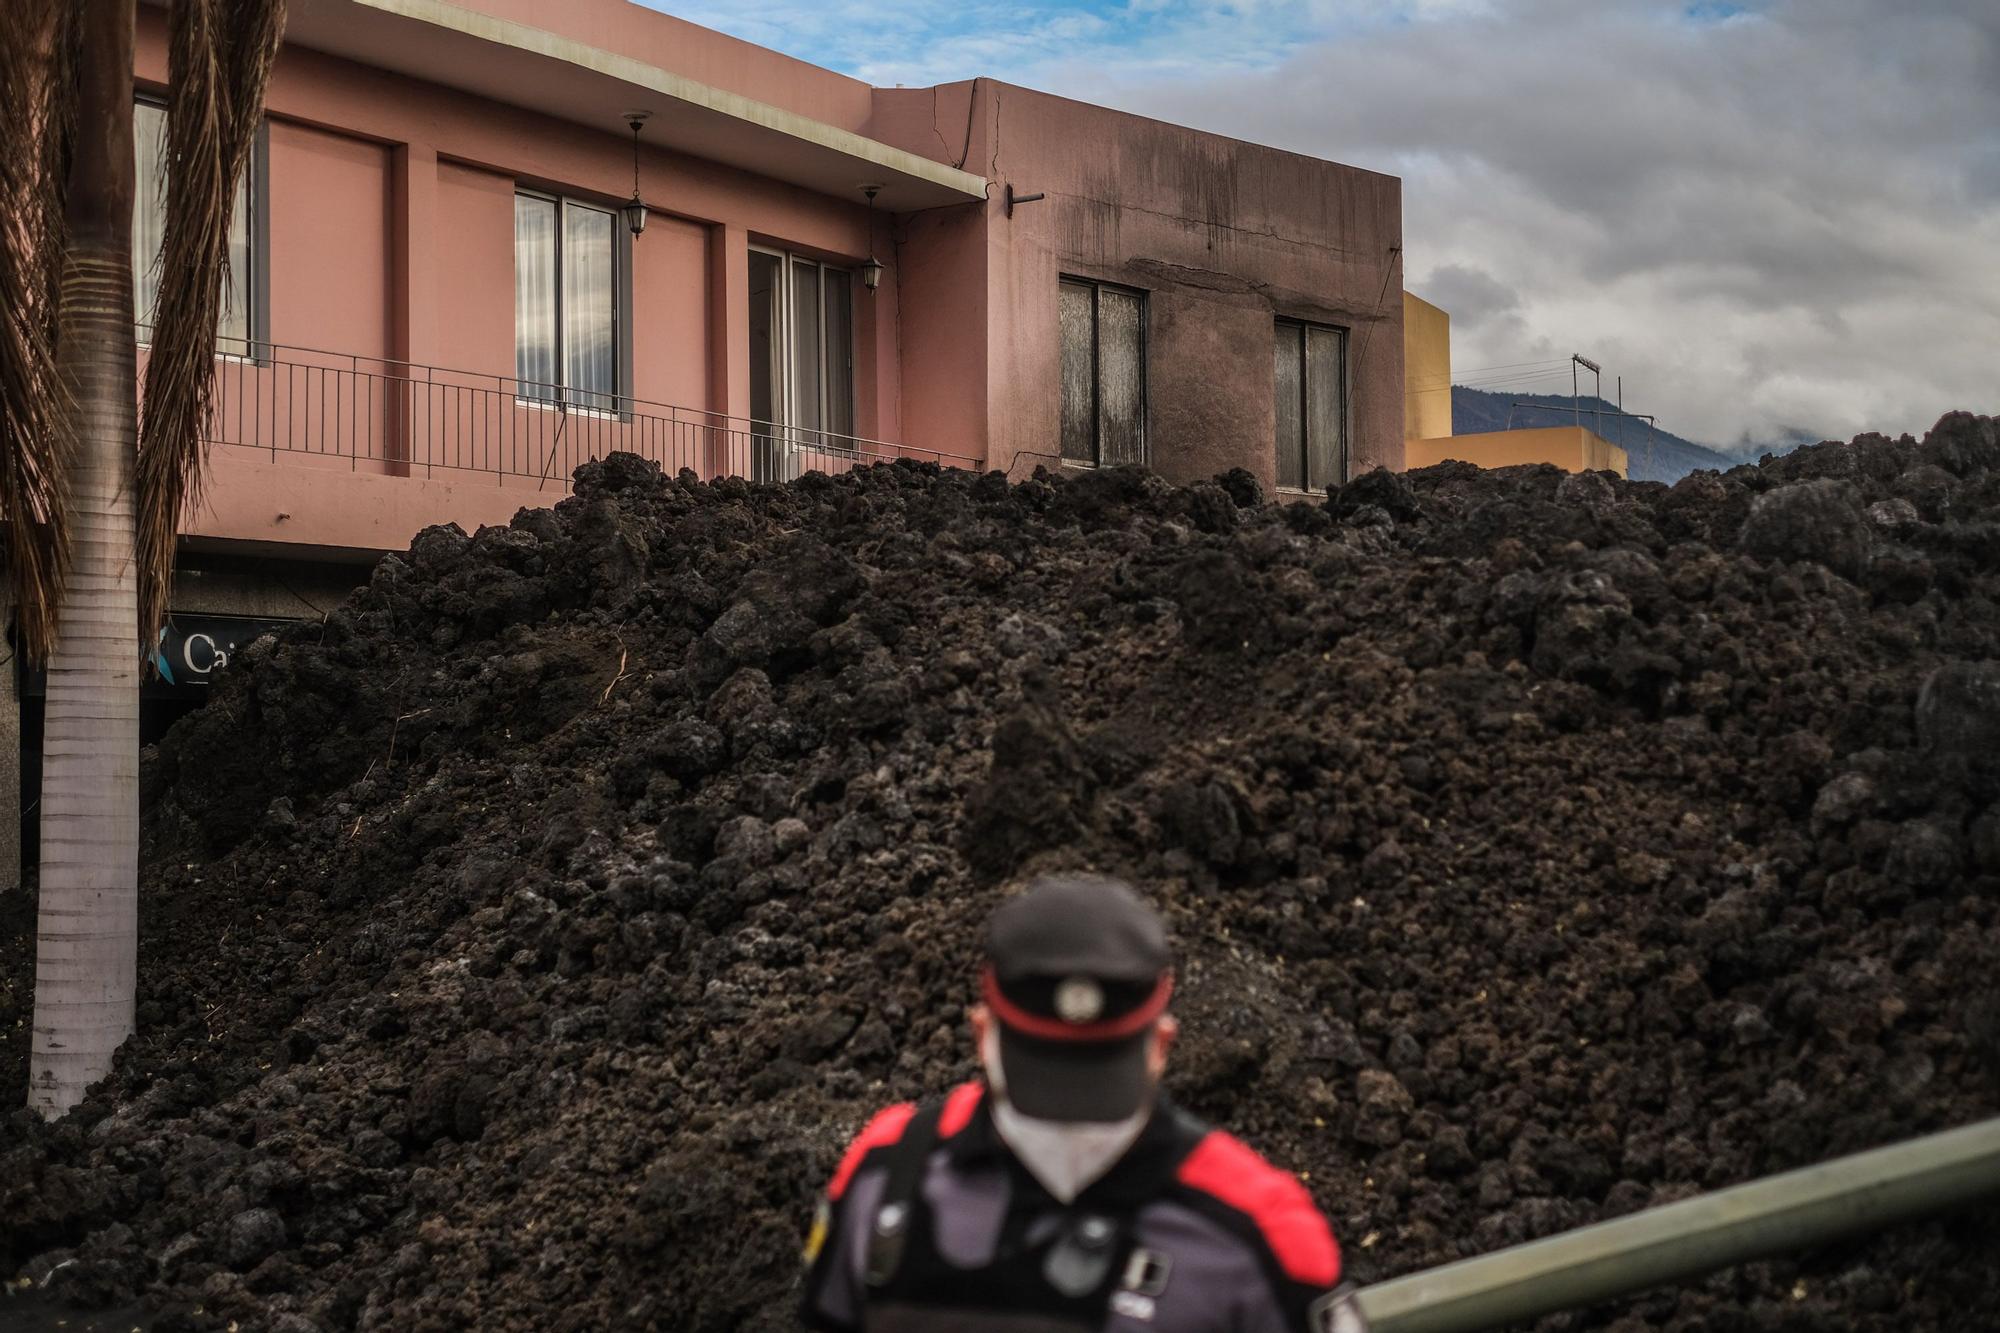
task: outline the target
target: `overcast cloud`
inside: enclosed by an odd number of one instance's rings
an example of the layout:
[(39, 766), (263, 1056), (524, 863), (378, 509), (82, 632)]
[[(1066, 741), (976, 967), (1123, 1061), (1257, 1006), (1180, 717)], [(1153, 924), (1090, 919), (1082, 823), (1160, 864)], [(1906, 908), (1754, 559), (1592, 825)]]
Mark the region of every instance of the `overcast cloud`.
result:
[[(979, 72), (1403, 177), (1407, 285), (1451, 311), (1458, 379), (1495, 380), (1480, 368), (1586, 354), (1624, 377), (1627, 407), (1660, 413), (1662, 427), (1713, 443), (1923, 430), (1953, 406), (2000, 412), (2000, 10), (1997, 0), (1788, 0), (1752, 5), (1638, 0), (1290, 0), (968, 3), (944, 11), (930, 4), (741, 0), (731, 5), (662, 7), (882, 83), (927, 83)], [(1549, 379), (1494, 386), (1567, 391), (1567, 369)]]

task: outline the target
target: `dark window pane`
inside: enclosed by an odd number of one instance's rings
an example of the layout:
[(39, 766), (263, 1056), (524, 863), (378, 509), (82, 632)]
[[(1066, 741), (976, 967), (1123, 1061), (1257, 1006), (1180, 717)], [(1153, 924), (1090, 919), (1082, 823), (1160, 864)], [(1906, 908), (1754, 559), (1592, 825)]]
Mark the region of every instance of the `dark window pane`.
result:
[(1094, 427), (1096, 411), (1093, 352), (1094, 333), (1093, 292), (1088, 285), (1063, 281), (1059, 290), (1062, 401), (1061, 414), (1061, 451), (1063, 458), (1087, 462), (1096, 462)]
[(1142, 463), (1146, 461), (1144, 427), (1143, 297), (1102, 287), (1098, 291), (1098, 318), (1099, 462), (1106, 465)]
[[(779, 421), (782, 389), (780, 316), (782, 260), (777, 256), (753, 250), (749, 255), (750, 412), (754, 422), (752, 477), (760, 482), (779, 478), (779, 450), (770, 425)], [(744, 465), (732, 448), (731, 472)]]
[(1308, 326), (1306, 330), (1307, 485), (1315, 490), (1344, 481), (1346, 460), (1345, 333), (1339, 330)]
[(774, 255), (753, 251), (749, 254), (749, 327), (750, 413), (756, 421), (768, 423), (778, 420), (776, 400), (780, 379), (778, 367), (778, 315), (780, 300), (778, 277), (780, 260)]
[(1303, 327), (1295, 323), (1280, 320), (1276, 325), (1274, 370), (1275, 384), (1274, 404), (1275, 414), (1276, 481), (1280, 487), (1303, 489), (1305, 484), (1304, 418), (1302, 408), (1303, 376)]
[(826, 370), (827, 430), (851, 437), (854, 432), (854, 382), (852, 362), (852, 276), (843, 270), (827, 269), (824, 274), (826, 345)]
[(550, 400), (555, 396), (557, 334), (556, 321), (556, 204), (551, 200), (525, 195), (515, 195), (515, 215), (517, 391), (522, 398)]

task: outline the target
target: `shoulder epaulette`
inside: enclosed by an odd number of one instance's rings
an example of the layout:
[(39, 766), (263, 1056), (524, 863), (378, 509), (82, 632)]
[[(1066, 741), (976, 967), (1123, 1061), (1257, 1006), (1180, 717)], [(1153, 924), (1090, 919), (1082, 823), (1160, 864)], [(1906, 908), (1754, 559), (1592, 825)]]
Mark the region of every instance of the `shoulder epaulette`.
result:
[(1330, 1228), (1302, 1183), (1294, 1175), (1271, 1165), (1246, 1145), (1225, 1132), (1211, 1129), (1182, 1163), (1176, 1175), (1179, 1183), (1251, 1221), (1277, 1266), (1290, 1281), (1322, 1290), (1338, 1283), (1342, 1259)]

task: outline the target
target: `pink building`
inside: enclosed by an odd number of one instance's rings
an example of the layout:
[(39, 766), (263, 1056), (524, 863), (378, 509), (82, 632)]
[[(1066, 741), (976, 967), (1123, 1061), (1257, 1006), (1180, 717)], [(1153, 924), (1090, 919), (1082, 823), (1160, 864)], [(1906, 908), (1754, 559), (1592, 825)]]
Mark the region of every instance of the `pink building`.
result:
[[(212, 508), (193, 525), (196, 537), (332, 554), (400, 548), (426, 522), (505, 522), (520, 505), (548, 503), (585, 457), (624, 447), (673, 467), (779, 478), (892, 451), (974, 468), (1138, 460), (1183, 479), (1243, 465), (1271, 484), (1318, 488), (1350, 469), (1401, 461), (1400, 183), (1389, 178), (983, 80), (923, 89), (879, 89), (620, 0), (316, 0), (296, 5), (241, 219), (230, 362), (224, 367)], [(137, 75), (142, 90), (159, 90), (167, 74), (162, 14), (143, 11)], [(637, 186), (649, 216), (635, 237), (618, 212), (635, 191), (630, 111), (650, 113), (638, 136)]]
[[(427, 523), (492, 524), (560, 498), (577, 463), (618, 448), (699, 472), (777, 479), (895, 454), (1008, 471), (1140, 461), (1177, 480), (1244, 466), (1270, 487), (1315, 490), (1372, 465), (1402, 466), (1401, 190), (1396, 179), (980, 79), (925, 89), (882, 89), (620, 0), (298, 0), (268, 95), (267, 122), (241, 202), (207, 503), (190, 525), (169, 660), (180, 652), (185, 696), (232, 635), (224, 616), (290, 617), (321, 609)], [(163, 12), (142, 4), (138, 37), (139, 145), (156, 142), (167, 63)], [(158, 232), (145, 161), (136, 228), (142, 313)], [(635, 162), (646, 225), (635, 236), (621, 212), (634, 194)], [(647, 112), (635, 146), (627, 113)]]

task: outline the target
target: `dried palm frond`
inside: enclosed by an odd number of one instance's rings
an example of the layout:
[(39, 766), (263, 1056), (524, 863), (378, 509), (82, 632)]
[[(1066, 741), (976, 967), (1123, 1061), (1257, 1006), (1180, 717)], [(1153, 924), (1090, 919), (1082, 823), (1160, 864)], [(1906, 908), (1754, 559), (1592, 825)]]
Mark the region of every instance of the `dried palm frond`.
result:
[(136, 490), (142, 638), (149, 643), (166, 614), (179, 520), (199, 499), (206, 427), (212, 405), (217, 327), (228, 257), (228, 232), (235, 194), (254, 143), (270, 72), (283, 34), (284, 0), (174, 0), (169, 21), (169, 89), (167, 105), (165, 225), (150, 355), (146, 371)]
[(73, 6), (60, 0), (12, 0), (6, 25), (0, 29), (0, 124), (10, 128), (0, 147), (0, 519), (6, 523), (6, 572), (14, 600), (21, 651), (34, 663), (45, 661), (55, 638), (56, 615), (68, 565), (67, 431), (70, 419), (55, 354), (59, 287), (65, 243), (64, 189), (75, 92)]

